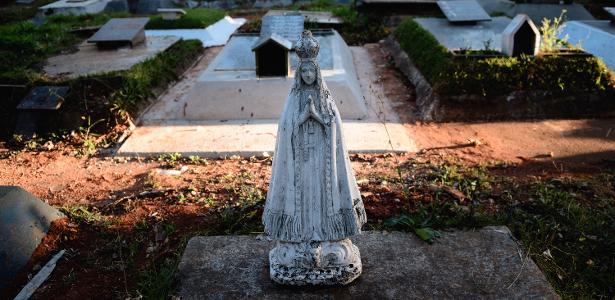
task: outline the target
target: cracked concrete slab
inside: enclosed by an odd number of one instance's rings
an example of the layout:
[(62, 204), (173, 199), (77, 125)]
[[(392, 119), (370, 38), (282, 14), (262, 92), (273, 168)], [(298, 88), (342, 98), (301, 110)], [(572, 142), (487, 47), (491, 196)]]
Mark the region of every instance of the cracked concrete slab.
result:
[(487, 227), (479, 230), (446, 232), (431, 245), (422, 241), (412, 234), (397, 232), (366, 232), (352, 238), (354, 244), (360, 249), (364, 273), (355, 281), (347, 286), (329, 287), (288, 287), (275, 284), (269, 279), (268, 251), (275, 245), (261, 236), (201, 236), (192, 238), (188, 243), (179, 266), (179, 281), (178, 296), (182, 299), (357, 299), (559, 299), (537, 266), (519, 247), (506, 227)]

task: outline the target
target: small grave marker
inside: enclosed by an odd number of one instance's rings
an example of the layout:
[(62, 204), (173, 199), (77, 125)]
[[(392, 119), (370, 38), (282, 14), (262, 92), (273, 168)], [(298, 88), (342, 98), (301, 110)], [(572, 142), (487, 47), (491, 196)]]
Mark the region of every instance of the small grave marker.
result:
[(292, 48), (292, 43), (283, 37), (275, 33), (271, 34), (266, 36), (262, 36), (254, 45), (251, 50), (255, 53), (256, 69), (256, 73), (258, 77), (274, 76), (287, 77), (290, 70), (290, 65), (289, 52)]
[(181, 18), (183, 18), (181, 17), (187, 13), (182, 9), (176, 8), (160, 8), (156, 11), (162, 15), (162, 19), (165, 20), (176, 20)]
[(274, 33), (294, 43), (298, 40), (304, 29), (304, 18), (302, 14), (298, 12), (286, 12), (282, 14), (267, 14), (262, 18), (262, 22), (260, 36), (268, 36)]
[(70, 88), (63, 86), (40, 86), (32, 89), (25, 98), (21, 101), (17, 107), (17, 122), (15, 130), (15, 134), (27, 137), (33, 136), (44, 123), (53, 117), (60, 108), (69, 92)]
[(491, 21), (491, 18), (487, 12), (480, 5), (477, 1), (473, 0), (464, 0), (442, 1), (443, 0), (436, 2), (448, 20), (452, 23), (475, 23), (481, 21)]
[(145, 34), (144, 30), (145, 26), (149, 20), (149, 18), (115, 18), (110, 20), (87, 41), (90, 43), (96, 43), (98, 48), (112, 48), (128, 44), (132, 47), (144, 41), (145, 41)]
[(538, 54), (540, 47), (540, 33), (538, 29), (529, 17), (528, 15), (520, 14), (515, 17), (505, 29), (502, 35), (502, 52), (510, 56), (518, 56), (522, 54), (529, 55), (534, 55)]

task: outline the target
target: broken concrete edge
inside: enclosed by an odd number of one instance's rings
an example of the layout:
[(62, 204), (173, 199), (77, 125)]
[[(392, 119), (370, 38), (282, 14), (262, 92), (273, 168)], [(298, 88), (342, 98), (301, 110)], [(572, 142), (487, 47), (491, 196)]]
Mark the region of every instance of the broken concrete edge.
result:
[[(217, 159), (227, 159), (233, 157), (237, 157), (248, 158), (252, 157), (259, 158), (264, 158), (273, 157), (274, 153), (273, 151), (265, 150), (262, 151), (252, 150), (250, 151), (193, 151), (181, 152), (182, 156), (187, 157), (192, 156), (196, 156), (204, 158)], [(156, 158), (168, 153), (170, 152), (118, 152), (122, 145), (119, 145), (115, 151), (110, 151), (104, 156), (122, 158)], [(374, 149), (372, 150), (348, 150), (349, 154), (405, 154), (409, 151), (385, 149)]]

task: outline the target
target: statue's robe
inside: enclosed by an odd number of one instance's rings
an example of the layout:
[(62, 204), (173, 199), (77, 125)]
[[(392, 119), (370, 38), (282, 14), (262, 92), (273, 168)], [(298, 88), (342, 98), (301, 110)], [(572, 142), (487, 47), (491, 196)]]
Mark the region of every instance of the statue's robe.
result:
[[(298, 90), (294, 88), (290, 92), (280, 119), (272, 168), (272, 173), (263, 218), (265, 232), (274, 239), (293, 242), (324, 241), (340, 240), (360, 233), (360, 228), (366, 221), (365, 211), (342, 136), (342, 122), (334, 101), (331, 97), (324, 82), (319, 78), (315, 84), (324, 90)], [(316, 105), (315, 114), (310, 114), (309, 96)]]

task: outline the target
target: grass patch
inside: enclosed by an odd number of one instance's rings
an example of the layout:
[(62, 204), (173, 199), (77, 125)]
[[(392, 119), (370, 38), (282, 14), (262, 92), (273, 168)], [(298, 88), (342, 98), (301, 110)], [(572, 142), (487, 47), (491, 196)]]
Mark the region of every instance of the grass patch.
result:
[(147, 29), (181, 29), (204, 28), (216, 22), (225, 16), (225, 12), (219, 9), (205, 8), (196, 8), (194, 9), (186, 9), (186, 14), (181, 19), (175, 20), (163, 20), (161, 15), (156, 15), (151, 17), (149, 22), (146, 26)]
[(464, 58), (454, 59), (447, 49), (440, 45), (433, 35), (424, 29), (415, 20), (407, 19), (395, 30), (394, 35), (401, 47), (421, 71), (426, 78), (436, 89), (441, 95), (451, 95), (468, 94), (492, 97), (509, 94), (514, 91), (525, 91), (529, 90), (548, 91), (558, 94), (605, 91), (611, 84), (611, 77), (608, 69), (600, 59), (593, 57), (573, 57), (560, 55), (508, 57)]
[(115, 17), (128, 16), (120, 13), (116, 14), (80, 15), (82, 16), (62, 15), (52, 16), (40, 27), (29, 21), (21, 21), (0, 25), (0, 82), (12, 84), (29, 84), (42, 79), (40, 73), (44, 61), (51, 56), (73, 47), (81, 40), (69, 32), (74, 27), (80, 27), (102, 25), (111, 18)]
[(198, 40), (182, 40), (177, 43), (164, 52), (135, 66), (128, 71), (120, 75), (123, 77), (123, 85), (121, 89), (114, 93), (112, 100), (113, 109), (121, 114), (137, 112), (140, 104), (149, 99), (154, 93), (153, 88), (164, 86), (177, 79), (181, 71), (191, 64), (194, 60), (202, 51), (202, 43)]
[[(413, 232), (423, 240), (430, 241), (437, 238), (437, 230), (448, 228), (473, 228), (491, 225), (507, 225), (515, 237), (521, 241), (525, 249), (545, 274), (556, 291), (565, 299), (603, 298), (608, 299), (615, 297), (615, 224), (615, 177), (610, 171), (587, 178), (550, 177), (546, 178), (514, 178), (490, 175), (488, 168), (468, 168), (452, 166), (438, 166), (417, 164), (411, 167), (413, 176), (402, 180), (408, 184), (405, 188), (410, 191), (409, 198), (414, 194), (420, 200), (410, 209), (384, 222), (385, 227)], [(451, 192), (451, 188), (464, 195)]]

